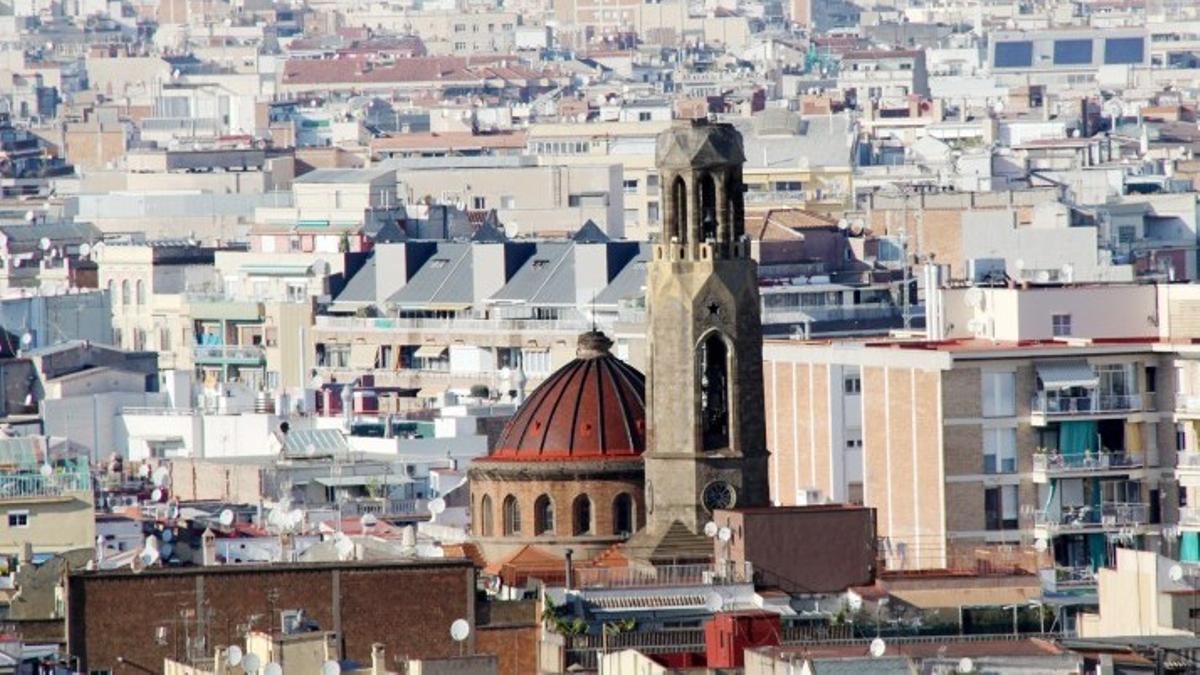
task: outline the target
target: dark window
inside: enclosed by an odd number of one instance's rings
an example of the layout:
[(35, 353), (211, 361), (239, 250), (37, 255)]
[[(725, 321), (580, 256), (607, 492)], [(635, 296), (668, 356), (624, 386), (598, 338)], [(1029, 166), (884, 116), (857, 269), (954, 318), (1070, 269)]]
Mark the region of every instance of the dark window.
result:
[(1028, 67), (1032, 65), (1033, 49), (1032, 41), (1011, 41), (1009, 42), (998, 42), (995, 47), (994, 58), (994, 66), (999, 68)]
[(535, 535), (553, 534), (555, 530), (555, 518), (553, 501), (547, 495), (543, 494), (536, 499), (534, 507), (535, 513)]
[(575, 498), (572, 509), (572, 518), (573, 522), (572, 531), (573, 535), (577, 536), (584, 535), (591, 533), (592, 528), (591, 501), (587, 495), (580, 495)]
[(521, 531), (521, 522), (519, 505), (515, 496), (510, 495), (505, 498), (503, 505), (503, 520), (504, 534), (508, 536), (515, 535), (519, 535)]
[(479, 532), (481, 536), (488, 537), (493, 536), (493, 524), (492, 501), (490, 495), (484, 495), (481, 500), (479, 509), (480, 527)]
[(1092, 60), (1092, 41), (1088, 39), (1080, 39), (1078, 40), (1058, 40), (1054, 42), (1054, 53), (1053, 57), (1055, 65), (1071, 65), (1090, 64)]
[(705, 450), (717, 450), (728, 448), (730, 436), (728, 389), (728, 354), (724, 340), (718, 333), (711, 333), (701, 345), (700, 363), (702, 367), (700, 387), (702, 444)]
[(1144, 62), (1144, 38), (1110, 38), (1105, 41), (1104, 62), (1111, 65), (1122, 64), (1136, 64)]
[(613, 506), (613, 533), (617, 535), (631, 535), (634, 529), (633, 502), (629, 494), (625, 493), (621, 493), (614, 499)]
[(1157, 366), (1147, 366), (1145, 369), (1145, 391), (1148, 393), (1155, 393), (1157, 390)]

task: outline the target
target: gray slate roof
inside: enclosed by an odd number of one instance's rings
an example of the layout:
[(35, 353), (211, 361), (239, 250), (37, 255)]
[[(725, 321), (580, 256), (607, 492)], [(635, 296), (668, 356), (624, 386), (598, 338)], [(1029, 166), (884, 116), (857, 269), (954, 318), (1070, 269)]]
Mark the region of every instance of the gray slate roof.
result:
[(376, 303), (376, 282), (376, 258), (372, 255), (362, 267), (347, 283), (335, 300), (338, 303)]
[(504, 287), (491, 296), (491, 301), (510, 302), (517, 301), (535, 305), (574, 305), (576, 301), (576, 284), (574, 262), (574, 244), (569, 242), (538, 242), (534, 253), (525, 262)]
[(386, 300), (400, 306), (410, 306), (422, 308), (430, 304), (473, 304), (475, 300), (473, 290), (474, 283), (472, 245), (464, 242), (439, 242), (435, 253), (430, 256), (406, 285)]
[(600, 306), (616, 306), (623, 300), (644, 296), (645, 290), (647, 267), (651, 254), (651, 243), (641, 243), (637, 255), (625, 265), (606, 287), (596, 296), (595, 303)]

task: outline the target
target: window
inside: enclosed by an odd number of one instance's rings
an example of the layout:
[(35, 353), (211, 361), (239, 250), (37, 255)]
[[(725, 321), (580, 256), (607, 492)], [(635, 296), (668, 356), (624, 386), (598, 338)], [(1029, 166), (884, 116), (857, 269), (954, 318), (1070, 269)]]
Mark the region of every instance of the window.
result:
[(107, 286), (110, 299), (110, 302), (114, 304), (118, 303), (119, 299), (116, 293), (116, 282), (110, 279)]
[(1144, 39), (1139, 36), (1134, 38), (1110, 38), (1105, 40), (1104, 55), (1104, 62), (1109, 65), (1132, 64), (1138, 64), (1144, 62)]
[(999, 68), (1028, 67), (1032, 65), (1033, 51), (1033, 44), (1029, 41), (1010, 41), (1006, 42), (996, 42), (994, 56), (994, 66)]
[(1147, 366), (1145, 369), (1145, 391), (1148, 393), (1156, 393), (1157, 389), (1157, 366)]
[(548, 495), (543, 494), (536, 499), (534, 504), (535, 524), (535, 535), (553, 534), (555, 531), (555, 518), (553, 502)]
[(1136, 226), (1132, 225), (1122, 225), (1118, 227), (1118, 244), (1123, 245), (1132, 244), (1136, 239)]
[(472, 200), (473, 209), (477, 210), (481, 210), (486, 209), (486, 197), (482, 196), (475, 196)]
[(628, 194), (636, 193), (638, 189), (639, 183), (638, 179), (625, 179), (623, 182), (623, 188), (625, 193)]
[(288, 282), (286, 286), (286, 297), (288, 302), (302, 302), (306, 300), (307, 296), (307, 285), (303, 282)]
[(126, 279), (121, 282), (121, 300), (122, 304), (127, 305), (131, 303), (131, 287), (129, 279)]
[(801, 181), (778, 181), (774, 183), (774, 190), (777, 192), (799, 192), (803, 190), (803, 185)]
[(846, 375), (843, 380), (843, 389), (845, 394), (850, 395), (854, 395), (861, 394), (862, 388), (861, 376), (857, 373), (852, 375)]
[(580, 195), (568, 195), (568, 206), (572, 208), (577, 208), (581, 206), (582, 199)]
[(159, 335), (158, 337), (159, 343), (158, 347), (160, 351), (169, 351), (172, 347), (170, 327), (159, 327)]
[(144, 305), (146, 300), (145, 293), (145, 285), (143, 280), (139, 279), (135, 283), (136, 289), (135, 293), (137, 305)]
[(504, 535), (508, 536), (519, 535), (521, 532), (521, 521), (519, 504), (515, 496), (508, 494), (503, 503), (503, 529)]
[(1053, 51), (1053, 60), (1056, 65), (1089, 65), (1092, 61), (1092, 39), (1075, 39), (1073, 40), (1055, 40)]
[(480, 501), (479, 514), (479, 529), (478, 531), (481, 536), (488, 537), (493, 536), (493, 515), (492, 511), (493, 507), (490, 495), (484, 495)]
[(453, 29), (455, 33), (461, 33), (466, 31), (466, 25), (461, 23), (459, 24), (455, 24)]
[(1017, 484), (985, 489), (985, 530), (1012, 530), (1018, 528), (1018, 499), (1019, 493)]
[(522, 349), (522, 364), (526, 373), (539, 375), (551, 373), (551, 362), (549, 350)]
[(1176, 427), (1175, 437), (1176, 449), (1177, 452), (1184, 452), (1187, 448), (1187, 439), (1186, 424), (1177, 424)]
[(29, 526), (29, 510), (18, 510), (16, 511), (8, 511), (8, 526), (11, 528), (24, 528)]
[(984, 371), (982, 375), (982, 413), (984, 417), (1008, 417), (1016, 414), (1015, 397), (1015, 372), (988, 372)]
[(454, 42), (454, 50), (459, 52), (466, 51), (467, 46), (465, 42)]
[(626, 493), (621, 493), (614, 499), (613, 506), (613, 534), (623, 536), (632, 534), (634, 527), (633, 504), (632, 497)]
[(572, 534), (576, 536), (590, 534), (592, 530), (591, 501), (587, 495), (580, 495), (575, 498), (572, 508)]
[(856, 481), (848, 483), (847, 490), (847, 500), (849, 503), (861, 505), (863, 504), (863, 483)]
[(1015, 473), (1017, 469), (1016, 446), (1016, 428), (984, 428), (983, 436), (984, 474)]
[(1069, 337), (1072, 333), (1072, 319), (1070, 314), (1054, 314), (1052, 317), (1052, 335), (1055, 337)]
[(502, 195), (500, 199), (501, 208), (506, 209), (512, 209), (516, 208), (515, 201), (515, 197), (511, 195)]

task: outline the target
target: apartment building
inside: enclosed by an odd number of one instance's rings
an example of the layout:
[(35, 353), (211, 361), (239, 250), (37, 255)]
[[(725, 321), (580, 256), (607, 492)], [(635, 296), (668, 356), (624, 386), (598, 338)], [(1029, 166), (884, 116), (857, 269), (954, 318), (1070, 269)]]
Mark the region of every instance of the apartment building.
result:
[(71, 457), (60, 443), (54, 448), (49, 437), (35, 435), (26, 437), (0, 438), (0, 496), (0, 510), (5, 514), (0, 520), (0, 556), (22, 556), (27, 553), (39, 554), (60, 553), (95, 546), (95, 531), (93, 489), (87, 457)]
[(930, 95), (924, 50), (864, 50), (849, 52), (843, 55), (838, 73), (838, 88), (845, 92), (854, 92), (859, 102), (902, 100), (913, 94), (926, 98)]

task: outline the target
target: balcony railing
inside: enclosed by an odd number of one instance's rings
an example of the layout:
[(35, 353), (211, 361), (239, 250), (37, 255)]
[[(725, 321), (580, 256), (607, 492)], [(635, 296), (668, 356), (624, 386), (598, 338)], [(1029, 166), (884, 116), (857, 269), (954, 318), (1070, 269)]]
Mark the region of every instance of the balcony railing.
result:
[(1056, 566), (1054, 570), (1055, 574), (1055, 584), (1057, 589), (1063, 589), (1095, 586), (1097, 584), (1095, 571), (1089, 566), (1084, 565), (1082, 566)]
[(1182, 469), (1193, 469), (1200, 470), (1200, 452), (1194, 451), (1184, 451), (1177, 454), (1177, 468)]
[(1035, 472), (1056, 473), (1078, 472), (1083, 471), (1100, 471), (1134, 469), (1144, 467), (1144, 455), (1112, 451), (1093, 453), (1089, 452), (1077, 455), (1064, 455), (1060, 453), (1037, 453), (1033, 455), (1033, 467)]
[(1200, 414), (1200, 395), (1183, 395), (1181, 394), (1176, 396), (1175, 407), (1176, 412), (1191, 413), (1195, 413)]
[(753, 569), (749, 561), (741, 565), (731, 562), (726, 565), (717, 564), (691, 564), (601, 568), (584, 568), (575, 570), (575, 582), (579, 588), (586, 589), (688, 586), (739, 583), (749, 583), (753, 578)]
[(590, 328), (591, 324), (586, 321), (569, 319), (561, 320), (527, 319), (486, 319), (464, 318), (445, 319), (423, 318), (366, 318), (317, 316), (316, 327), (320, 329), (331, 329), (365, 331), (396, 331), (461, 332), (541, 332), (577, 334)]
[(1040, 392), (1034, 396), (1032, 403), (1033, 412), (1050, 416), (1059, 415), (1068, 416), (1138, 411), (1144, 408), (1145, 395), (1141, 394), (1098, 394), (1087, 396), (1049, 396), (1044, 392)]
[(90, 492), (92, 488), (90, 474), (80, 471), (47, 475), (45, 476), (39, 473), (20, 473), (0, 475), (0, 500), (33, 497), (58, 497), (69, 493)]
[(1182, 507), (1179, 511), (1178, 524), (1182, 526), (1193, 527), (1200, 527), (1200, 507)]
[(260, 361), (264, 359), (264, 351), (261, 346), (253, 345), (193, 345), (193, 360), (198, 361)]
[(1094, 506), (1088, 505), (1062, 508), (1058, 513), (1043, 511), (1035, 512), (1035, 526), (1058, 530), (1070, 530), (1103, 527), (1118, 527), (1145, 524), (1149, 519), (1149, 505), (1144, 503), (1122, 503), (1112, 502)]

